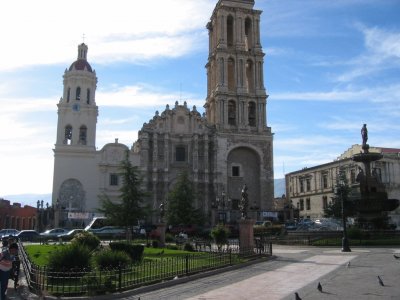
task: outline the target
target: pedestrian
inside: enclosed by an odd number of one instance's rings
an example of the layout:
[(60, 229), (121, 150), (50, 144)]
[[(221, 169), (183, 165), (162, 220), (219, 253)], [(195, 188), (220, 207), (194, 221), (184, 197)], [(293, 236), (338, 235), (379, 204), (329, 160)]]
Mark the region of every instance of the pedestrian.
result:
[(10, 272), (12, 268), (12, 263), (15, 255), (17, 255), (18, 251), (18, 246), (16, 243), (12, 243), (14, 244), (9, 245), (8, 250), (6, 250), (0, 254), (0, 300), (5, 300), (9, 277), (10, 277)]

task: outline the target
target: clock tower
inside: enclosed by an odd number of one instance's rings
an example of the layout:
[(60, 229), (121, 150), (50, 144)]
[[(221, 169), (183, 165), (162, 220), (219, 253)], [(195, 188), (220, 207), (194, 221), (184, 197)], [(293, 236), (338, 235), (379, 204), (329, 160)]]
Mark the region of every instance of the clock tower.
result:
[(95, 150), (96, 127), (98, 112), (98, 108), (95, 102), (95, 95), (97, 80), (96, 73), (91, 67), (87, 60), (88, 47), (83, 43), (78, 46), (78, 58), (69, 68), (65, 70), (63, 85), (64, 83), (63, 95), (58, 104), (58, 122), (57, 131), (56, 150), (60, 149), (75, 148), (82, 150), (84, 149), (91, 150)]
[[(91, 196), (98, 193), (96, 189), (96, 176), (94, 176), (96, 151), (96, 127), (98, 112), (98, 108), (95, 101), (95, 95), (97, 80), (96, 74), (87, 60), (88, 46), (83, 43), (78, 46), (78, 57), (64, 73), (63, 80), (63, 95), (57, 105), (58, 109), (58, 115), (57, 134), (54, 152), (54, 164), (53, 187), (52, 202), (60, 207), (64, 208), (63, 212), (85, 211), (86, 208), (94, 205), (88, 203), (88, 198), (94, 198), (90, 201), (97, 201), (96, 197)], [(60, 218), (66, 219), (68, 218), (60, 216)]]

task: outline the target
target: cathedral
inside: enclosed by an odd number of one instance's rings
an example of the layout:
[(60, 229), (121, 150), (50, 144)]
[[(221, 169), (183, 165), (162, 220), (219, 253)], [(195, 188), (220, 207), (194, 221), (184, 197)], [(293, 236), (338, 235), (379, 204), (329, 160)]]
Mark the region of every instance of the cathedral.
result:
[[(148, 191), (150, 204), (155, 210), (164, 202), (168, 203), (167, 194), (173, 188), (179, 174), (186, 171), (194, 185), (197, 197), (193, 201), (193, 206), (203, 211), (210, 226), (222, 221), (234, 224), (240, 217), (239, 204), (242, 188), (246, 183), (250, 209), (249, 216), (259, 220), (263, 212), (271, 209), (274, 195), (273, 174), (273, 134), (267, 124), (266, 105), (268, 96), (264, 86), (263, 71), (263, 61), (264, 55), (260, 41), (260, 21), (261, 11), (254, 9), (254, 0), (219, 0), (206, 27), (209, 34), (209, 55), (206, 63), (207, 83), (207, 93), (204, 106), (205, 113), (201, 115), (194, 106), (190, 107), (186, 102), (166, 106), (164, 111), (158, 112), (142, 127), (132, 147), (119, 143), (117, 138), (96, 151), (96, 126), (98, 115), (96, 100), (97, 75), (88, 61), (88, 46), (83, 43), (78, 46), (78, 57), (63, 74), (63, 94), (58, 104), (58, 114), (57, 135), (54, 150), (54, 173), (52, 198), (53, 206), (58, 208), (56, 226), (75, 225), (89, 222), (97, 213), (100, 195), (105, 194), (117, 201), (121, 187), (120, 164), (128, 150), (131, 164), (139, 167), (144, 180), (144, 190)], [(156, 211), (147, 222), (157, 222), (159, 216)]]

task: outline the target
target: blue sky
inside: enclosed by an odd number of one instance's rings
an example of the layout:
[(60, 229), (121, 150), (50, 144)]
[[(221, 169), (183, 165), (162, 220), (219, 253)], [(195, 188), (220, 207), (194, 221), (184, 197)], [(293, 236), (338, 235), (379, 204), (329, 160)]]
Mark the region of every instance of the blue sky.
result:
[[(0, 197), (26, 204), (21, 194), (51, 194), (53, 169), (53, 149), (56, 137), (57, 104), (62, 94), (62, 74), (77, 57), (77, 46), (84, 40), (89, 47), (88, 59), (98, 76), (96, 99), (99, 109), (97, 129), (97, 145), (99, 149), (116, 138), (130, 146), (137, 138), (137, 131), (158, 111), (163, 111), (166, 105), (186, 101), (190, 107), (195, 105), (202, 113), (206, 95), (206, 64), (208, 52), (208, 33), (205, 27), (218, 0), (150, 0), (144, 1), (62, 0), (2, 1), (0, 9), (3, 13), (0, 24), (3, 43), (0, 52)], [(274, 133), (274, 160), (275, 178), (282, 178), (285, 173), (331, 161), (354, 144), (361, 143), (360, 129), (363, 123), (368, 123), (370, 146), (400, 148), (400, 79), (400, 0), (256, 0), (255, 8), (263, 11), (261, 24), (263, 49), (265, 53), (264, 77), (269, 96), (267, 107), (267, 123)]]

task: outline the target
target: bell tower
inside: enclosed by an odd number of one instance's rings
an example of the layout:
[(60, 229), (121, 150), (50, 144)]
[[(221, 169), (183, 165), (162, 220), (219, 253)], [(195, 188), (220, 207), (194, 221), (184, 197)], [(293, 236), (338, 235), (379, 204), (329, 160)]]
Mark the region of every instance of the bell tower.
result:
[(207, 97), (205, 107), (208, 120), (220, 130), (228, 130), (232, 132), (255, 131), (261, 132), (265, 130), (266, 124), (266, 103), (267, 95), (264, 87), (263, 70), (263, 59), (264, 55), (260, 42), (260, 19), (261, 11), (253, 9), (255, 0), (219, 0), (207, 25), (209, 33), (209, 57), (206, 65), (208, 82), (207, 83)]
[(55, 147), (55, 151), (62, 149), (67, 150), (77, 149), (84, 150), (95, 150), (96, 131), (96, 127), (98, 112), (98, 108), (95, 101), (95, 95), (97, 80), (96, 73), (91, 67), (87, 60), (88, 46), (83, 43), (78, 46), (78, 56), (76, 61), (72, 63), (68, 70), (66, 68), (63, 78), (63, 95), (58, 104), (58, 114), (57, 137)]

